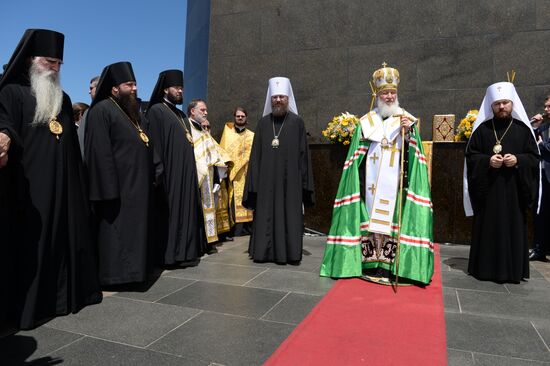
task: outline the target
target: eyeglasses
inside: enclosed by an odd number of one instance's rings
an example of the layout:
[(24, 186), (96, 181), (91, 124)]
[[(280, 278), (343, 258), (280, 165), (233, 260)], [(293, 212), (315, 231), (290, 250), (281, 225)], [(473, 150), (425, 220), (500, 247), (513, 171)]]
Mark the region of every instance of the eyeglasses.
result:
[(239, 118), (246, 118), (246, 116), (244, 115), (237, 115), (234, 117)]

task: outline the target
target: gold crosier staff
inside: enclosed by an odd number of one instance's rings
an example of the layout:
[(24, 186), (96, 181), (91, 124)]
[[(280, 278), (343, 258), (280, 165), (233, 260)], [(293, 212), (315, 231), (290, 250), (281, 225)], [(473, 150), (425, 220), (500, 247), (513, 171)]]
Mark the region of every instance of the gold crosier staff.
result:
[(398, 219), (398, 231), (396, 252), (395, 263), (396, 272), (395, 283), (392, 287), (393, 287), (395, 293), (397, 293), (399, 284), (399, 270), (400, 248), (401, 231), (402, 223), (403, 194), (404, 167), (405, 139), (405, 127), (401, 127), (401, 150), (400, 157), (401, 155), (400, 168), (400, 177), (399, 196)]

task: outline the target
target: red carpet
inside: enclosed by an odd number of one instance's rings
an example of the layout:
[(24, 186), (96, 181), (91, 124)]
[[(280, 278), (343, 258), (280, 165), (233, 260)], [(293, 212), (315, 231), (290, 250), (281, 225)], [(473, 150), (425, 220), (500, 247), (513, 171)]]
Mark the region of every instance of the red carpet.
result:
[(439, 246), (436, 246), (435, 269), (431, 284), (424, 289), (415, 286), (399, 287), (397, 294), (388, 286), (374, 284), (358, 279), (340, 279), (319, 303), (272, 355), (264, 365), (447, 365), (445, 322), (439, 255)]

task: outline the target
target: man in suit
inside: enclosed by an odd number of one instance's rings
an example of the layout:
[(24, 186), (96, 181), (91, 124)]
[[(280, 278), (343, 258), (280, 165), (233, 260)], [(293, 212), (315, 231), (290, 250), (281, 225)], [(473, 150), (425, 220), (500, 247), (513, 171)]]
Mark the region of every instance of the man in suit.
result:
[(534, 244), (529, 256), (529, 260), (533, 260), (546, 261), (546, 252), (548, 247), (547, 243), (549, 239), (545, 233), (545, 226), (550, 218), (550, 145), (549, 130), (550, 124), (546, 123), (542, 124), (543, 120), (550, 114), (550, 95), (545, 97), (544, 106), (544, 113), (536, 115), (532, 117), (534, 121), (532, 125), (536, 132), (538, 145), (542, 156), (542, 172), (541, 179), (542, 189), (541, 202), (539, 212), (535, 217), (534, 230)]

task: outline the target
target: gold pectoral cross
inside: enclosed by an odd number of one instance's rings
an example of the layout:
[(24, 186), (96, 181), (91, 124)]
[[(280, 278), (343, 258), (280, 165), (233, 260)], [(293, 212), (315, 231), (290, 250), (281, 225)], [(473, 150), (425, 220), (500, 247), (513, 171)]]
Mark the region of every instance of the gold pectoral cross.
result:
[(374, 184), (370, 184), (372, 185), (368, 188), (369, 192), (370, 190), (373, 196), (374, 195), (376, 190), (376, 188)]
[(376, 163), (376, 162), (379, 158), (376, 153), (372, 153), (374, 154), (369, 158), (374, 162), (375, 165)]
[(392, 167), (394, 166), (395, 158), (395, 153), (401, 151), (396, 147), (396, 143), (394, 143), (394, 144), (391, 148), (390, 167)]

